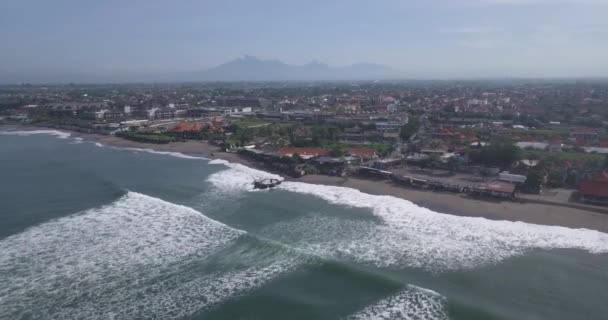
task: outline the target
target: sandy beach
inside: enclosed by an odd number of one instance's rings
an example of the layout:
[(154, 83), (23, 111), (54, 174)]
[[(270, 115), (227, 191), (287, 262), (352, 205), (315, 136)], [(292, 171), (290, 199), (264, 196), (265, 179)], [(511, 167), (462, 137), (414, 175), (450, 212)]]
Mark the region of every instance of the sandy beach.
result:
[[(505, 201), (489, 201), (469, 198), (462, 195), (415, 190), (395, 185), (390, 181), (382, 180), (377, 181), (352, 177), (343, 178), (320, 175), (308, 175), (298, 179), (286, 178), (290, 180), (323, 185), (341, 186), (356, 189), (369, 194), (380, 195), (389, 195), (408, 200), (420, 206), (439, 212), (462, 216), (482, 217), (495, 220), (520, 221), (530, 223), (561, 226), (573, 228), (584, 228), (608, 232), (608, 214), (573, 208), (551, 205)], [(268, 170), (260, 164), (251, 161), (233, 153), (220, 152), (216, 147), (205, 142), (195, 141), (179, 142), (160, 145), (135, 142), (112, 136), (83, 135), (84, 138), (94, 140), (103, 144), (121, 147), (145, 148), (165, 151), (180, 152), (186, 154), (222, 159), (263, 170)]]
[[(544, 204), (482, 200), (469, 198), (463, 195), (416, 190), (395, 185), (391, 181), (381, 180), (376, 181), (354, 177), (335, 177), (320, 175), (308, 175), (298, 179), (285, 178), (291, 180), (314, 184), (348, 187), (373, 195), (388, 195), (408, 200), (420, 206), (439, 212), (462, 216), (482, 217), (495, 220), (519, 221), (536, 224), (562, 226), (573, 228), (585, 228), (604, 232), (608, 232), (608, 214), (581, 209)], [(268, 171), (261, 163), (257, 163), (233, 153), (220, 152), (217, 147), (201, 141), (178, 142), (166, 144), (152, 144), (136, 142), (112, 136), (92, 134), (71, 133), (86, 140), (98, 142), (104, 145), (119, 147), (152, 149), (160, 151), (180, 152), (186, 154), (221, 159), (258, 169)], [(29, 127), (24, 129), (41, 129)]]

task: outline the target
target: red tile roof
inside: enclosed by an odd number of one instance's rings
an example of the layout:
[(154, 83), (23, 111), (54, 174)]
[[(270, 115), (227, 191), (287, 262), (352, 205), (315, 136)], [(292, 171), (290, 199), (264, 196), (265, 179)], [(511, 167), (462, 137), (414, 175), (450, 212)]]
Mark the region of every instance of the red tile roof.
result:
[(603, 197), (608, 199), (608, 182), (600, 181), (596, 181), (590, 180), (582, 182), (579, 186), (579, 193), (584, 196)]
[(498, 181), (494, 181), (483, 186), (484, 189), (498, 192), (507, 193), (513, 193), (515, 189), (515, 185), (507, 182)]
[(202, 124), (196, 124), (180, 123), (170, 131), (175, 132), (198, 132), (202, 130), (203, 126)]
[(349, 150), (349, 154), (355, 156), (363, 157), (367, 158), (371, 158), (375, 156), (376, 155), (376, 151), (374, 149), (362, 148), (352, 148)]

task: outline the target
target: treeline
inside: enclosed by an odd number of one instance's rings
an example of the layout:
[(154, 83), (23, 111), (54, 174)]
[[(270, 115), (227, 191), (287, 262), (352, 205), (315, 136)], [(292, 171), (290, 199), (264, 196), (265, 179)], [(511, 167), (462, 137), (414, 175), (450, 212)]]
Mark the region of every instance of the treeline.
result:
[(51, 116), (44, 113), (40, 113), (33, 116), (31, 123), (36, 124), (47, 124), (55, 126), (73, 127), (87, 129), (93, 129), (93, 122), (78, 118), (65, 116)]
[(116, 136), (129, 140), (145, 143), (163, 144), (167, 144), (167, 143), (179, 141), (179, 139), (175, 137), (158, 134), (148, 134), (132, 132), (117, 132)]
[(516, 161), (520, 160), (522, 157), (522, 150), (511, 142), (499, 141), (493, 141), (490, 145), (475, 149), (470, 150), (469, 155), (469, 160), (473, 163), (502, 168), (508, 168)]

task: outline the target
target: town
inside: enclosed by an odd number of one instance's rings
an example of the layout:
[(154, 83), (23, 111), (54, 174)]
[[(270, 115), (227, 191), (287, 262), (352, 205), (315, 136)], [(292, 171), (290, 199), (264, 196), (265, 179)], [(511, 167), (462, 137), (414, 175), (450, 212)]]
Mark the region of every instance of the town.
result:
[(569, 206), (580, 206), (600, 211), (608, 202), (608, 141), (608, 82), (597, 80), (578, 81), (505, 80), (501, 81), (459, 81), (227, 83), (100, 85), (61, 85), (45, 86), (21, 85), (0, 87), (0, 123), (48, 127), (86, 133), (109, 135), (143, 143), (160, 144), (199, 141), (211, 144), (223, 152), (235, 153), (270, 171), (293, 177), (315, 174), (343, 177), (353, 175), (389, 180), (398, 185), (430, 191), (460, 193), (470, 197), (538, 202)]

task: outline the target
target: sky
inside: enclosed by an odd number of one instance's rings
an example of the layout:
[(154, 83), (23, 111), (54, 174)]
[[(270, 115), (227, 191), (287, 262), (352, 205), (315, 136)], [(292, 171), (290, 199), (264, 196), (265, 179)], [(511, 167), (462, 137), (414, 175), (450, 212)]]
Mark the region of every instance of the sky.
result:
[(117, 75), (202, 70), (245, 55), (251, 55), (266, 59), (276, 59), (292, 64), (304, 64), (314, 60), (333, 65), (345, 65), (358, 62), (369, 62), (391, 66), (412, 77), (608, 77), (608, 0), (334, 0), (291, 1), (287, 0), (177, 0), (169, 1), (147, 0), (1, 0), (0, 5), (0, 72), (14, 74), (51, 74), (80, 73)]

